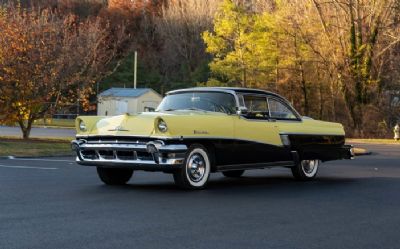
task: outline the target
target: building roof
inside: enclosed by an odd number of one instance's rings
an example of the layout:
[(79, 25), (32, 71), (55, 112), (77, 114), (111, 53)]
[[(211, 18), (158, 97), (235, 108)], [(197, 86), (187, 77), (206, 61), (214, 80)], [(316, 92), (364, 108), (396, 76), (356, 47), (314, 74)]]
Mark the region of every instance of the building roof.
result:
[(149, 88), (111, 88), (99, 94), (100, 97), (132, 97), (134, 98), (139, 97), (148, 92), (151, 91), (159, 95), (159, 94), (154, 91), (153, 89)]

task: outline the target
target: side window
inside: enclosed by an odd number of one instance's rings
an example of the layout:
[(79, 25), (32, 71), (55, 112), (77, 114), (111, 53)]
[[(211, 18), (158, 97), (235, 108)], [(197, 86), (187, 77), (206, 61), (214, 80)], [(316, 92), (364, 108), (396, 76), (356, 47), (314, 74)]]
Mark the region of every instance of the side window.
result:
[(290, 110), (288, 106), (280, 101), (272, 98), (268, 98), (268, 101), (270, 113), (271, 118), (282, 119), (297, 119), (297, 116), (292, 112), (294, 111)]
[(256, 119), (267, 119), (269, 114), (268, 110), (268, 106), (267, 99), (265, 96), (251, 95), (243, 95), (244, 104), (248, 111), (248, 113), (245, 118)]

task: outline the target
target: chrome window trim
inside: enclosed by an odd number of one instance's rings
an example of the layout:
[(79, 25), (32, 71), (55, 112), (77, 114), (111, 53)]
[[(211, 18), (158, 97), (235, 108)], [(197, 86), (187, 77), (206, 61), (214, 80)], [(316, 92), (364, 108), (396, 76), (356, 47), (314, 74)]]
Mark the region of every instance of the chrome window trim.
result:
[[(292, 120), (298, 121), (302, 121), (301, 115), (297, 111), (290, 103), (287, 99), (278, 94), (264, 90), (247, 88), (233, 87), (197, 87), (193, 88), (174, 90), (166, 93), (166, 96), (174, 94), (190, 92), (221, 92), (228, 93), (234, 95), (236, 102), (236, 108), (241, 107), (238, 95), (259, 95), (263, 96), (267, 98), (268, 108), (270, 112), (268, 98), (272, 98), (276, 99), (281, 102), (288, 107), (288, 109), (292, 111), (297, 118)], [(275, 119), (280, 121), (286, 119)], [(236, 113), (227, 115), (237, 115)], [(293, 119), (288, 119), (291, 120)]]
[[(250, 93), (238, 92), (240, 93), (235, 93), (242, 98), (244, 106), (241, 106), (247, 108), (245, 105), (244, 95), (255, 96), (260, 96), (266, 99), (268, 111), (269, 115), (270, 115), (269, 109), (268, 98), (267, 94), (261, 93)], [(239, 114), (240, 118), (243, 118), (248, 121), (254, 121), (269, 122), (273, 122), (269, 119), (271, 118), (263, 119), (256, 119), (246, 118), (246, 116), (240, 115)]]
[[(235, 94), (239, 95), (243, 97), (244, 95), (259, 96), (266, 98), (268, 108), (269, 118), (265, 119), (250, 119), (240, 115), (240, 116), (248, 121), (254, 121), (269, 122), (273, 122), (277, 121), (282, 122), (303, 122), (303, 121), (300, 114), (292, 107), (286, 99), (280, 96), (275, 96), (268, 93), (249, 93), (239, 92)], [(269, 99), (274, 99), (286, 106), (288, 110), (292, 111), (293, 113), (296, 117), (296, 119), (291, 119), (275, 118), (271, 117), (271, 112), (270, 108)], [(248, 107), (244, 106), (242, 106), (246, 108)], [(244, 98), (243, 101), (245, 103)]]
[[(216, 89), (208, 88), (190, 88), (188, 89), (183, 89), (179, 90), (171, 91), (166, 94), (166, 96), (184, 93), (199, 92), (216, 92), (230, 94), (234, 97), (236, 105), (236, 109), (238, 109), (239, 105), (239, 100), (237, 95), (235, 91), (226, 89), (221, 90), (223, 89), (214, 88)], [(232, 115), (236, 115), (236, 113), (232, 113), (216, 112), (219, 113), (223, 113), (230, 116)], [(158, 108), (157, 106), (156, 112), (163, 112), (158, 110)], [(208, 112), (210, 111), (205, 111)]]
[(299, 114), (295, 108), (293, 108), (291, 104), (286, 100), (282, 98), (281, 99), (274, 96), (269, 96), (267, 97), (268, 105), (269, 106), (269, 99), (271, 99), (275, 100), (279, 102), (285, 106), (286, 106), (288, 110), (292, 111), (293, 113), (296, 117), (296, 119), (292, 119), (276, 118), (271, 117), (271, 111), (269, 107), (269, 112), (271, 118), (276, 120), (283, 121), (302, 121), (301, 115)]

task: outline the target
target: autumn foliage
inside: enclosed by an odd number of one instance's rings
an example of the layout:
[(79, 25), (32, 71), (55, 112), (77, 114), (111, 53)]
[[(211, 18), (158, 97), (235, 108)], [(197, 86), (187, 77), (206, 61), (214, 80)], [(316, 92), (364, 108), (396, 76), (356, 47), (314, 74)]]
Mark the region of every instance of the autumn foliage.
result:
[(275, 0), (52, 0), (22, 1), (23, 5), (2, 5), (0, 17), (0, 113), (2, 123), (19, 123), (27, 137), (33, 120), (54, 113), (60, 108), (79, 103), (80, 109), (87, 110), (95, 106), (95, 82), (101, 91), (113, 86), (131, 87), (133, 80), (133, 50), (139, 53), (138, 86), (151, 87), (163, 94), (168, 90), (197, 86), (236, 86), (262, 88), (282, 94), (304, 115), (319, 119), (340, 122), (345, 126), (347, 135), (361, 137), (379, 137), (390, 136), (391, 127), (400, 117), (400, 2), (396, 0), (347, 0), (339, 1), (305, 0), (280, 1)]
[[(203, 38), (208, 50), (214, 57), (210, 65), (212, 76), (207, 85), (227, 85), (262, 88), (277, 91), (288, 97), (291, 102), (305, 115), (321, 119), (339, 121), (345, 124), (348, 133), (357, 136), (382, 136), (387, 125), (393, 123), (393, 118), (385, 115), (396, 107), (390, 105), (384, 90), (399, 86), (398, 67), (391, 72), (384, 69), (395, 62), (399, 63), (399, 57), (394, 56), (393, 52), (400, 49), (399, 20), (400, 1), (392, 0), (371, 1), (363, 0), (329, 1), (310, 0), (280, 1), (265, 1), (271, 4), (259, 7), (246, 1), (224, 0), (216, 13), (212, 30), (203, 33)], [(387, 80), (390, 74), (392, 79)]]
[(81, 20), (78, 16), (72, 14), (60, 15), (52, 9), (31, 8), (25, 9), (18, 5), (1, 6), (0, 13), (0, 28), (2, 32), (0, 38), (0, 122), (9, 124), (18, 123), (22, 130), (24, 138), (28, 138), (33, 121), (52, 113), (60, 107), (74, 103), (79, 99), (83, 108), (87, 110), (91, 108), (88, 101), (93, 92), (95, 82), (105, 76), (109, 70), (107, 66), (117, 58), (120, 51), (120, 44), (124, 36), (117, 34), (122, 30), (112, 30), (114, 32), (111, 36), (111, 28), (107, 22), (98, 17)]

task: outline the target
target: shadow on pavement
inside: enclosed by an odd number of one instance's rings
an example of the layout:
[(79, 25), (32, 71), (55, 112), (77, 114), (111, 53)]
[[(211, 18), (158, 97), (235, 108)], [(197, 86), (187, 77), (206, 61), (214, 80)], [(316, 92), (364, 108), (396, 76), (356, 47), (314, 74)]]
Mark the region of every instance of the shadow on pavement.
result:
[(227, 192), (236, 191), (243, 193), (250, 191), (263, 191), (267, 190), (276, 191), (295, 191), (320, 188), (344, 187), (350, 184), (356, 183), (359, 179), (343, 178), (322, 177), (310, 182), (303, 182), (297, 181), (290, 177), (289, 177), (246, 176), (235, 179), (222, 177), (211, 179), (204, 190), (193, 191), (181, 189), (175, 185), (172, 179), (169, 183), (136, 183), (132, 182), (124, 186), (110, 186), (102, 185), (98, 186), (101, 191), (105, 191), (109, 190), (114, 191), (128, 190), (150, 192), (165, 192), (190, 193), (205, 192), (210, 193), (214, 191), (227, 190), (229, 191)]

